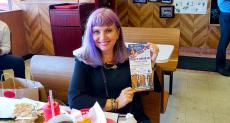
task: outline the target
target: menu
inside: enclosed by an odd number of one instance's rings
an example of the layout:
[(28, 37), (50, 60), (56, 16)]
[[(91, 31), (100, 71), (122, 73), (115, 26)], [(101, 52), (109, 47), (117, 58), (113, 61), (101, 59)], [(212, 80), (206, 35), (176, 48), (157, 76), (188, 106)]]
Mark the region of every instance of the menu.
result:
[(153, 80), (152, 64), (151, 60), (150, 49), (149, 45), (145, 44), (138, 44), (134, 43), (136, 44), (128, 44), (128, 48), (130, 67), (131, 76), (132, 88), (133, 88), (137, 91), (140, 91), (153, 90), (154, 87)]

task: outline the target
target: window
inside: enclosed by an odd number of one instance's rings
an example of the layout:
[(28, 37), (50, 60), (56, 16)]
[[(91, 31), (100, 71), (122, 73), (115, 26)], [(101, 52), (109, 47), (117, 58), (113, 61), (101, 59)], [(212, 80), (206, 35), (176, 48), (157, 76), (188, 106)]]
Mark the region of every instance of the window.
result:
[(11, 9), (12, 4), (11, 6), (11, 0), (0, 0), (0, 11), (12, 10)]

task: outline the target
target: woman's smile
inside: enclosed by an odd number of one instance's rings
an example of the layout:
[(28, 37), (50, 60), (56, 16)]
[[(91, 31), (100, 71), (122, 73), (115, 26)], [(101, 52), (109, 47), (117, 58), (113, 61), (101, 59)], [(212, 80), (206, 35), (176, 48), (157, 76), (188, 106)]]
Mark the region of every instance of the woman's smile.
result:
[(103, 41), (99, 42), (102, 46), (106, 46), (109, 45), (110, 41)]

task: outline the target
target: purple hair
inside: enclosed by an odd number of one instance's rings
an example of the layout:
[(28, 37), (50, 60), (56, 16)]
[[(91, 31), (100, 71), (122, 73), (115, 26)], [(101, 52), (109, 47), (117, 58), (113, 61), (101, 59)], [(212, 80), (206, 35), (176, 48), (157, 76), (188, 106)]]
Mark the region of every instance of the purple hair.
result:
[(127, 52), (127, 48), (126, 48), (123, 40), (123, 36), (121, 28), (121, 24), (118, 17), (117, 16), (111, 9), (105, 8), (100, 8), (96, 10), (89, 16), (89, 17), (87, 22), (83, 40), (83, 44), (81, 48), (77, 49), (74, 54), (74, 55), (78, 57), (78, 59), (91, 66), (95, 67), (103, 65), (102, 57), (101, 55), (101, 51), (97, 48), (93, 39), (93, 27), (96, 26), (102, 26), (106, 25), (111, 26), (109, 25), (115, 24), (115, 25), (119, 31), (120, 29), (120, 34), (118, 39), (115, 44), (114, 49), (114, 58), (113, 60), (115, 64), (119, 63), (123, 63), (128, 57)]

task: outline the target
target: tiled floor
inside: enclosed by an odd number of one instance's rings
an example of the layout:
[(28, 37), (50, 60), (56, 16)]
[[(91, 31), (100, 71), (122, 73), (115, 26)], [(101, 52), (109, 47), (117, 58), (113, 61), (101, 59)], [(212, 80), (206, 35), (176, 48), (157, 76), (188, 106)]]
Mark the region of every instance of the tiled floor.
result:
[[(230, 77), (225, 77), (213, 72), (201, 72), (197, 71), (185, 70), (178, 69), (174, 74), (173, 87), (173, 94), (169, 98), (167, 109), (165, 113), (161, 114), (161, 123), (230, 123), (230, 84)], [(169, 77), (165, 76), (165, 81), (168, 82), (168, 78)], [(164, 84), (167, 85), (169, 84)], [(164, 87), (167, 88), (169, 87)]]
[[(178, 69), (174, 74), (173, 87), (173, 94), (169, 98), (167, 109), (165, 113), (161, 114), (161, 123), (230, 123), (230, 82), (230, 77), (225, 77), (218, 74), (214, 72), (206, 72), (187, 70)], [(192, 56), (201, 57), (208, 57), (215, 58), (215, 51), (197, 50), (197, 52), (193, 52), (196, 51), (192, 49), (191, 52), (185, 48), (185, 49), (180, 50), (180, 55)], [(169, 77), (165, 76), (165, 82), (168, 82), (168, 78)], [(229, 51), (228, 52), (227, 57), (229, 60), (230, 56)], [(168, 86), (168, 83), (164, 84)], [(164, 87), (167, 88), (169, 87)]]

